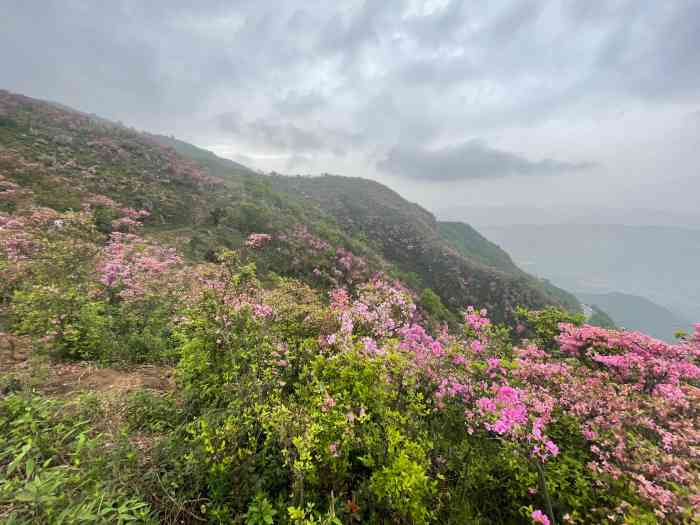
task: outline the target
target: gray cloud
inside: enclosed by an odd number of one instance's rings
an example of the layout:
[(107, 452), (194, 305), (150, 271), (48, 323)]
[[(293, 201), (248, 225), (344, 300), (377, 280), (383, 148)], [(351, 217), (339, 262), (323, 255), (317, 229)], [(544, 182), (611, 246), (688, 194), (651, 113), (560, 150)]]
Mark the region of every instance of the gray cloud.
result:
[(293, 123), (276, 117), (272, 118), (257, 118), (248, 122), (235, 112), (229, 112), (219, 115), (217, 119), (221, 130), (234, 136), (239, 140), (246, 143), (255, 148), (267, 148), (290, 154), (303, 154), (325, 152), (329, 151), (336, 155), (342, 156), (346, 154), (345, 147), (354, 144), (360, 144), (362, 140), (360, 136), (339, 130), (325, 128), (319, 125), (312, 127), (300, 127)]
[[(700, 107), (700, 1), (659, 2), (576, 0), (499, 0), (488, 2), (398, 0), (337, 2), (288, 0), (114, 1), (107, 2), (6, 0), (0, 3), (0, 47), (3, 59), (0, 87), (57, 101), (145, 129), (177, 135), (203, 146), (214, 145), (232, 155), (249, 155), (263, 170), (302, 166), (390, 180), (386, 174), (399, 171), (410, 178), (407, 159), (449, 165), (444, 173), (482, 173), (482, 181), (494, 181), (481, 190), (494, 199), (523, 197), (523, 187), (508, 188), (493, 179), (515, 181), (518, 177), (496, 177), (501, 173), (535, 174), (570, 171), (576, 164), (526, 159), (579, 158), (598, 160), (599, 166), (590, 168), (591, 178), (603, 187), (613, 178), (620, 192), (632, 189), (653, 199), (656, 186), (697, 171), (697, 159), (691, 155), (700, 132), (690, 126), (684, 148), (669, 148), (670, 124)], [(413, 176), (414, 185), (396, 188), (428, 205), (429, 194), (418, 183), (428, 177)], [(531, 176), (532, 198), (555, 199), (552, 187), (541, 186)], [(468, 145), (474, 135), (502, 149)], [(438, 144), (463, 144), (446, 152), (427, 147)], [(582, 192), (572, 188), (571, 195), (556, 195), (556, 199), (580, 199)], [(473, 163), (468, 169), (450, 164), (464, 160)], [(611, 192), (589, 198), (614, 198)], [(465, 176), (443, 175), (453, 181)]]
[[(623, 0), (614, 3), (568, 0), (560, 10), (556, 4), (539, 0), (518, 0), (483, 3), (452, 0), (432, 10), (408, 0), (305, 4), (293, 1), (265, 2), (206, 0), (198, 3), (154, 1), (141, 3), (125, 0), (103, 3), (50, 0), (40, 3), (9, 0), (0, 6), (0, 40), (6, 60), (5, 74), (13, 87), (73, 103), (102, 113), (119, 114), (127, 120), (132, 115), (148, 124), (187, 116), (235, 95), (242, 106), (254, 98), (264, 99), (259, 109), (301, 119), (314, 112), (334, 121), (342, 110), (360, 114), (364, 106), (381, 92), (391, 93), (400, 106), (423, 104), (428, 97), (441, 97), (440, 107), (422, 105), (427, 120), (453, 115), (470, 119), (470, 126), (486, 128), (526, 120), (552, 118), (552, 112), (627, 97), (662, 99), (698, 98), (700, 62), (694, 59), (700, 40), (700, 4), (692, 0), (664, 3)], [(551, 111), (532, 111), (541, 99), (552, 101)], [(362, 123), (345, 121), (346, 129)], [(416, 122), (409, 114), (407, 126)], [(308, 123), (294, 122), (300, 129)]]
[(310, 131), (298, 127), (290, 123), (269, 121), (261, 118), (250, 121), (244, 121), (237, 113), (229, 112), (219, 116), (218, 120), (222, 130), (250, 143), (256, 146), (265, 146), (275, 149), (286, 151), (299, 151), (306, 152), (323, 150), (325, 145), (321, 137)]
[(385, 159), (378, 163), (378, 169), (397, 175), (426, 181), (443, 182), (471, 179), (489, 179), (523, 175), (555, 175), (590, 169), (594, 167), (594, 163), (572, 163), (546, 159), (532, 161), (518, 154), (493, 148), (478, 140), (471, 140), (461, 144), (433, 150), (417, 149), (392, 148)]
[(311, 113), (321, 111), (326, 107), (327, 101), (326, 97), (316, 91), (305, 92), (291, 91), (284, 96), (274, 101), (273, 106), (276, 111), (281, 115), (292, 117), (298, 117), (305, 116)]
[(292, 172), (306, 165), (313, 160), (307, 156), (298, 155), (294, 155), (289, 157), (286, 163), (286, 168)]

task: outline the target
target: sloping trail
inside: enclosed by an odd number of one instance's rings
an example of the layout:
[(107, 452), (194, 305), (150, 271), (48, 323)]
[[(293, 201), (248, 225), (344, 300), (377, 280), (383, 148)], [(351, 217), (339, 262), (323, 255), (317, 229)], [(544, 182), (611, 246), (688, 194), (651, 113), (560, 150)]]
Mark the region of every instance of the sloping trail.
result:
[(29, 340), (0, 332), (0, 377), (12, 376), (21, 382), (30, 384), (38, 391), (48, 396), (65, 398), (84, 393), (95, 393), (101, 395), (119, 395), (142, 389), (148, 389), (165, 392), (174, 390), (174, 376), (172, 367), (148, 365), (136, 366), (125, 369), (102, 367), (90, 362), (54, 362), (31, 355), (31, 348)]

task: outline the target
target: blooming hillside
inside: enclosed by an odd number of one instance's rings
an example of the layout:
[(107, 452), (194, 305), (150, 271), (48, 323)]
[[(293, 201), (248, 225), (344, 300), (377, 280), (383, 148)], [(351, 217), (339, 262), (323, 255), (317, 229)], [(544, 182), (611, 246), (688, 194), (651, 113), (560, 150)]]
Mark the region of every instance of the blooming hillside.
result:
[[(485, 265), (477, 252), (489, 243), (474, 248), (473, 260), (441, 238), (434, 217), (376, 182), (353, 188), (341, 177), (302, 178), (263, 175), (177, 140), (143, 133), (59, 106), (0, 90), (0, 171), (10, 184), (19, 185), (23, 193), (31, 192), (31, 198), (21, 201), (6, 192), (0, 210), (12, 211), (17, 203), (29, 202), (59, 210), (81, 209), (89, 195), (98, 195), (149, 213), (144, 229), (181, 246), (186, 255), (195, 259), (210, 257), (220, 248), (239, 248), (251, 232), (282, 236), (292, 227), (302, 227), (334, 248), (346, 250), (364, 258), (373, 271), (386, 271), (402, 279), (418, 296), (426, 289), (436, 293), (453, 322), (465, 303), (478, 303), (489, 307), (497, 320), (513, 320), (516, 305), (535, 307), (555, 305), (578, 309), (577, 301), (562, 300), (560, 294), (544, 290), (539, 282), (516, 269), (507, 273), (497, 265)], [(278, 274), (312, 276), (313, 268), (287, 267), (278, 260), (274, 269)], [(324, 205), (328, 202), (351, 197), (359, 188), (360, 194), (353, 196), (351, 209)], [(105, 232), (113, 218), (108, 205), (99, 211)], [(308, 191), (294, 191), (295, 186), (303, 183)], [(320, 207), (318, 193), (324, 196)]]
[(578, 301), (571, 295), (550, 285), (545, 284), (517, 268), (501, 250), (467, 226), (459, 223), (438, 223), (432, 214), (417, 205), (406, 201), (390, 189), (378, 183), (364, 179), (325, 175), (320, 177), (294, 177), (276, 176), (271, 178), (273, 188), (292, 195), (306, 198), (334, 217), (347, 233), (367, 240), (374, 252), (381, 254), (404, 272), (406, 280), (434, 290), (445, 305), (456, 311), (468, 303), (477, 303), (488, 307), (495, 319), (512, 321), (514, 311), (519, 304), (534, 307), (557, 305), (575, 311), (579, 309)]
[[(404, 209), (342, 225), (357, 204), (328, 196), (328, 181), (321, 181), (318, 194), (305, 197), (276, 179), (268, 183), (247, 172), (217, 173), (133, 132), (17, 96), (2, 94), (0, 101), (0, 451), (0, 521), (11, 523), (170, 523), (321, 524), (384, 523), (576, 523), (700, 523), (700, 325), (673, 345), (639, 334), (584, 325), (581, 316), (555, 308), (525, 274), (518, 277), (467, 261), (440, 238), (431, 249), (418, 244), (412, 251), (436, 273), (425, 284), (442, 295), (416, 288), (401, 242), (430, 240), (431, 216), (421, 211), (423, 227), (400, 222)], [(502, 309), (499, 317), (464, 300), (471, 292)], [(470, 285), (477, 275), (494, 279)], [(463, 282), (457, 292), (448, 283)]]

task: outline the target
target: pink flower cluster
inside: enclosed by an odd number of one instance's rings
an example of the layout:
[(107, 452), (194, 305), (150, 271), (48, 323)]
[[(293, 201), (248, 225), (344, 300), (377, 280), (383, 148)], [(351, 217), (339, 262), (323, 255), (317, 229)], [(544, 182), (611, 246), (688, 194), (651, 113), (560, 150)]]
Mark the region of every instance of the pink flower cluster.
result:
[(19, 261), (29, 259), (33, 254), (37, 248), (36, 240), (29, 230), (29, 226), (26, 219), (9, 215), (0, 215), (0, 254), (4, 255), (10, 261), (15, 263)]
[(98, 207), (102, 207), (112, 209), (117, 209), (122, 206), (112, 199), (104, 195), (98, 194), (92, 194), (83, 200), (83, 205), (87, 207), (93, 206)]
[(121, 207), (119, 210), (125, 217), (134, 220), (141, 220), (150, 216), (150, 212), (146, 210), (140, 209), (142, 210), (137, 210), (127, 207)]
[(245, 242), (245, 246), (251, 248), (257, 249), (262, 247), (266, 244), (272, 239), (272, 235), (261, 233), (251, 233), (247, 238)]
[(32, 190), (23, 187), (16, 183), (9, 180), (1, 174), (0, 176), (0, 201), (17, 201), (19, 198), (32, 195)]
[(384, 340), (397, 334), (401, 330), (409, 326), (415, 315), (416, 308), (408, 292), (397, 282), (392, 284), (376, 275), (372, 280), (358, 287), (356, 297), (353, 301), (345, 288), (337, 288), (331, 291), (331, 307), (339, 323), (339, 330), (321, 339), (324, 345), (343, 344), (347, 347), (351, 346), (353, 336), (362, 337), (363, 345), (371, 353), (381, 352), (379, 347)]
[(142, 222), (146, 217), (150, 216), (150, 212), (146, 210), (138, 210), (128, 207), (123, 206), (107, 196), (99, 194), (90, 194), (83, 202), (83, 207), (85, 211), (90, 211), (91, 207), (102, 207), (112, 210), (121, 216), (111, 222), (112, 230), (124, 233), (134, 233), (142, 226)]
[(238, 312), (246, 309), (250, 311), (255, 318), (262, 319), (273, 317), (274, 312), (273, 308), (270, 306), (261, 302), (261, 299), (248, 294), (237, 294), (235, 295), (227, 295), (224, 301), (226, 306), (230, 308), (232, 312)]
[(543, 525), (550, 525), (550, 521), (546, 514), (545, 514), (540, 510), (536, 510), (532, 512), (531, 517), (534, 524)]
[(336, 278), (350, 284), (356, 283), (361, 281), (368, 269), (368, 265), (364, 258), (354, 255), (352, 252), (341, 247), (336, 249), (335, 258), (335, 265), (332, 272)]
[[(700, 355), (700, 325), (695, 327), (695, 333), (674, 346), (634, 332), (620, 332), (585, 326), (562, 325), (558, 339), (564, 357), (548, 353), (527, 342), (507, 355), (491, 340), (493, 329), (485, 311), (468, 308), (465, 315), (464, 336), (460, 339), (443, 332), (435, 337), (413, 321), (410, 295), (378, 279), (358, 288), (354, 297), (345, 289), (333, 290), (330, 304), (339, 322), (337, 331), (327, 336), (326, 342), (337, 343), (335, 349), (352, 348), (355, 341), (369, 359), (393, 351), (405, 352), (412, 359), (416, 371), (431, 385), (432, 398), (437, 411), (454, 402), (463, 408), (467, 432), (484, 432), (515, 445), (527, 456), (544, 464), (562, 454), (561, 445), (551, 438), (551, 428), (563, 415), (576, 418), (591, 454), (590, 471), (600, 484), (624, 478), (661, 518), (673, 523), (688, 514), (700, 497), (700, 396), (698, 362)], [(546, 514), (532, 514), (536, 523), (548, 523)]]
[(557, 339), (563, 351), (574, 356), (585, 356), (608, 370), (619, 382), (633, 384), (644, 393), (659, 395), (673, 395), (680, 383), (700, 378), (700, 368), (693, 361), (700, 359), (700, 348), (690, 340), (672, 345), (637, 332), (612, 331), (586, 325), (579, 327), (569, 324), (561, 324), (561, 333)]
[(126, 233), (133, 233), (137, 231), (142, 225), (142, 223), (129, 217), (121, 217), (123, 218), (116, 219), (111, 222), (112, 229), (119, 232)]
[(313, 268), (312, 273), (316, 280), (335, 287), (352, 286), (363, 283), (369, 279), (369, 265), (365, 259), (342, 247), (335, 247), (325, 240), (314, 235), (304, 226), (296, 226), (288, 233), (277, 234), (276, 238), (280, 243), (278, 251), (286, 250), (288, 259), (293, 269), (305, 274), (309, 268)]
[(331, 248), (330, 244), (326, 241), (317, 237), (310, 232), (306, 226), (302, 225), (297, 225), (292, 231), (289, 236), (280, 235), (280, 240), (290, 240), (305, 247), (313, 253), (311, 254), (318, 254)]
[(150, 243), (142, 238), (132, 234), (126, 234), (115, 232), (110, 235), (110, 240), (104, 249), (97, 266), (98, 280), (103, 286), (117, 297), (126, 300), (140, 298), (149, 291), (162, 292), (167, 281), (161, 277), (167, 272), (182, 262), (175, 250)]
[(686, 514), (700, 494), (700, 474), (697, 467), (700, 455), (700, 390), (697, 386), (700, 343), (697, 334), (673, 346), (634, 332), (620, 332), (585, 326), (562, 325), (559, 340), (562, 351), (576, 358), (565, 360), (555, 358), (533, 347), (518, 350), (518, 367), (514, 372), (516, 377), (530, 389), (554, 397), (560, 410), (577, 418), (581, 423), (581, 432), (594, 458), (589, 465), (592, 472), (602, 479), (626, 479), (636, 487), (636, 491), (654, 507), (660, 518), (673, 521)]

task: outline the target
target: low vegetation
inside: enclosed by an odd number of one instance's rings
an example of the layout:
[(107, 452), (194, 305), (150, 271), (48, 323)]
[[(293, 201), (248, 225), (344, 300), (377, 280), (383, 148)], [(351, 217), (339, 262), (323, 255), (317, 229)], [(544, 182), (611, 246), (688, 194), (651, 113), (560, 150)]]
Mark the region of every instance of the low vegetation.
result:
[[(700, 325), (672, 345), (637, 333), (585, 325), (582, 316), (550, 305), (534, 308), (509, 288), (507, 324), (474, 307), (454, 308), (419, 277), (411, 287), (397, 277), (412, 278), (409, 267), (393, 267), (387, 254), (373, 255), (373, 241), (337, 228), (337, 223), (283, 222), (276, 211), (296, 201), (280, 199), (277, 209), (241, 204), (204, 217), (189, 231), (172, 197), (182, 204), (202, 198), (201, 188), (222, 183), (188, 162), (173, 172), (191, 195), (154, 183), (138, 202), (84, 187), (62, 196), (50, 196), (39, 167), (28, 164), (0, 177), (0, 429), (0, 522), (15, 524), (74, 523), (235, 523), (245, 524), (462, 523), (614, 524), (697, 523), (700, 500)], [(0, 133), (23, 129), (17, 116), (0, 121)], [(3, 158), (17, 160), (20, 149), (15, 142)], [(278, 194), (261, 184), (262, 203)], [(226, 243), (213, 242), (235, 223)], [(114, 190), (106, 178), (88, 179), (84, 179)], [(299, 209), (299, 218), (318, 212)]]

